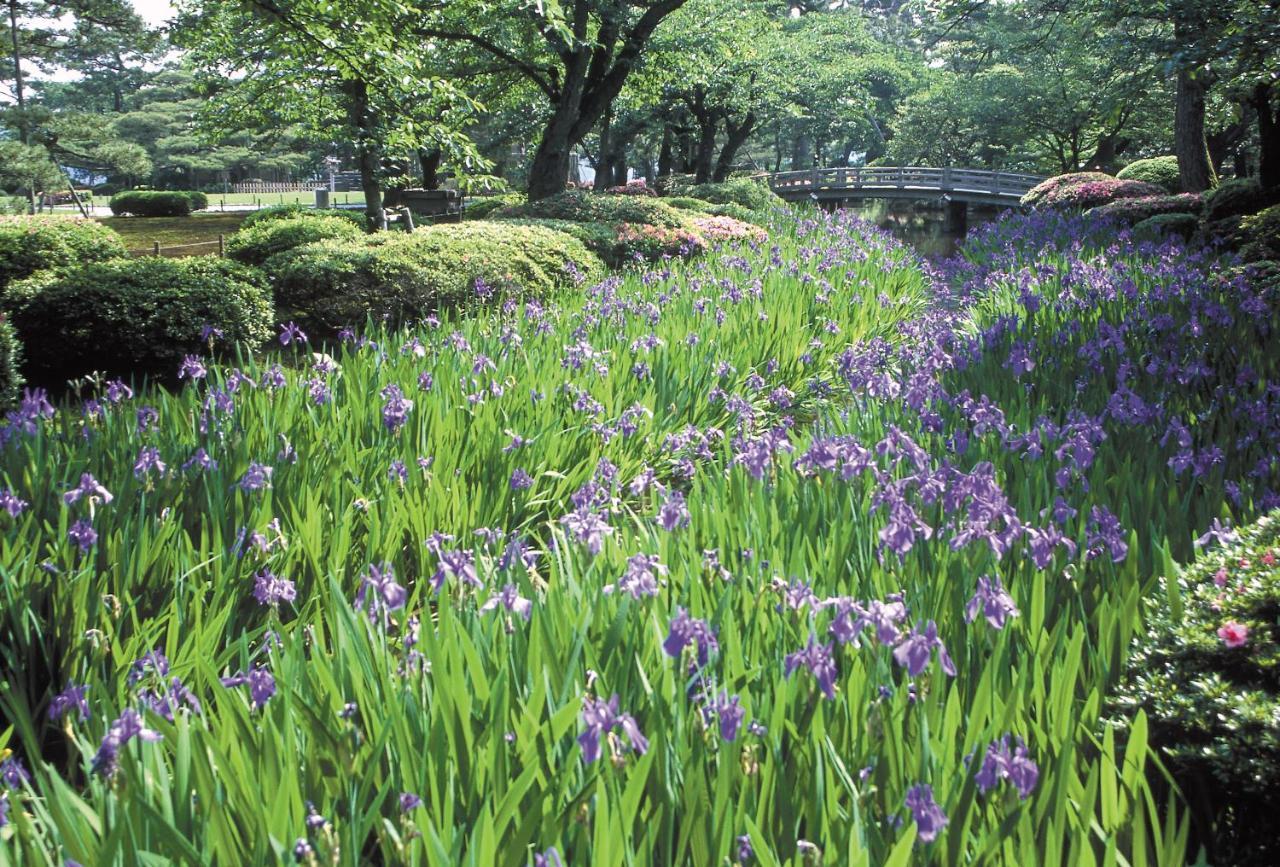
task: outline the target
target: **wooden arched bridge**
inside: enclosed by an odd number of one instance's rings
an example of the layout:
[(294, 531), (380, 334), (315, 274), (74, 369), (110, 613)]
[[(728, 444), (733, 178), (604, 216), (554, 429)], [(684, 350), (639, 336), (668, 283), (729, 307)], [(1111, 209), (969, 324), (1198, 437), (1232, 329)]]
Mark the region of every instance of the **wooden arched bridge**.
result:
[(1015, 207), (1023, 195), (1046, 178), (1037, 175), (977, 169), (914, 167), (844, 167), (791, 171), (769, 175), (768, 181), (776, 194), (789, 201), (816, 201), (831, 207), (848, 200), (872, 198), (929, 200), (938, 199), (948, 202)]

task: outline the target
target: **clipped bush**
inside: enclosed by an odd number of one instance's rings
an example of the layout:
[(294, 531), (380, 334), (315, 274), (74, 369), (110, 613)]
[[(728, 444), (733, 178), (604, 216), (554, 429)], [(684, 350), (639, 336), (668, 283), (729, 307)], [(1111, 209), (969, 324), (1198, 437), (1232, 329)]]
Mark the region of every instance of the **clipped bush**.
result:
[(187, 197), (190, 203), (191, 211), (204, 210), (208, 208), (208, 198), (207, 194), (201, 191), (177, 191)]
[(655, 182), (655, 186), (661, 196), (688, 196), (685, 191), (695, 185), (696, 181), (695, 175), (691, 174), (674, 173), (667, 175), (659, 176)]
[(495, 195), (469, 199), (465, 201), (462, 217), (466, 220), (481, 220), (486, 219), (501, 209), (523, 205), (527, 202), (526, 195), (519, 193), (509, 193), (500, 195)]
[(1280, 803), (1280, 564), (1280, 513), (1273, 513), (1240, 530), (1239, 541), (1217, 548), (1180, 573), (1166, 577), (1143, 634), (1137, 638), (1117, 704), (1128, 713), (1144, 710), (1150, 723), (1149, 742), (1163, 754), (1164, 762), (1191, 805), (1198, 838), (1211, 846), (1210, 863), (1270, 865), (1280, 863), (1280, 841), (1270, 824)]
[(698, 235), (710, 243), (751, 242), (760, 243), (768, 239), (767, 232), (756, 225), (727, 216), (708, 215), (694, 218), (693, 223)]
[(1112, 180), (1112, 176), (1101, 172), (1080, 172), (1061, 175), (1049, 178), (1034, 187), (1023, 196), (1020, 201), (1023, 206), (1030, 207), (1039, 207), (1046, 197), (1062, 190), (1092, 182), (1098, 182)]
[(684, 225), (684, 217), (678, 210), (661, 201), (642, 196), (595, 194), (579, 190), (568, 190), (557, 195), (534, 202), (500, 209), (494, 216), (501, 218), (507, 217), (568, 220), (578, 222), (592, 222), (614, 224), (626, 223), (647, 224), (674, 229)]
[(62, 267), (78, 263), (98, 261), (125, 255), (126, 250), (119, 236), (106, 226), (95, 221), (58, 217), (0, 217), (0, 299), (4, 296), (7, 286), (14, 281), (25, 278), (43, 269)]
[(1280, 260), (1280, 205), (1275, 205), (1241, 220), (1241, 255), (1247, 261)]
[(1256, 213), (1273, 204), (1280, 204), (1280, 190), (1264, 191), (1257, 178), (1238, 178), (1224, 181), (1217, 187), (1204, 195), (1204, 208), (1203, 217), (1208, 224), (1235, 217)]
[(309, 244), (273, 257), (265, 265), (274, 282), (276, 301), (283, 314), (323, 331), (364, 322), (368, 316), (387, 317), (394, 321), (410, 320), (438, 309), (518, 294), (544, 296), (575, 282), (594, 279), (603, 274), (603, 263), (576, 238), (546, 227), (505, 222), (470, 222), (423, 227), (410, 234), (386, 233), (361, 239), (331, 240)]
[(1059, 188), (1050, 192), (1043, 197), (1037, 207), (1070, 210), (1087, 210), (1123, 199), (1145, 197), (1156, 197), (1165, 195), (1160, 187), (1140, 181), (1129, 181), (1110, 178), (1106, 180), (1090, 181), (1083, 183)]
[(1133, 224), (1155, 216), (1169, 214), (1198, 214), (1202, 207), (1202, 197), (1198, 194), (1143, 196), (1132, 198), (1122, 198), (1088, 210), (1088, 215), (1107, 218), (1127, 224)]
[(263, 208), (249, 214), (240, 224), (240, 229), (248, 228), (267, 221), (287, 219), (301, 215), (314, 216), (338, 217), (346, 220), (362, 230), (367, 228), (367, 221), (363, 210), (345, 209), (319, 209), (292, 203)]
[(752, 211), (767, 212), (782, 205), (782, 201), (763, 180), (747, 178), (735, 178), (723, 182), (694, 185), (687, 188), (677, 188), (678, 194), (704, 200), (716, 205), (737, 205)]
[(113, 213), (118, 216), (127, 215), (143, 217), (186, 216), (192, 212), (192, 198), (186, 194), (179, 192), (149, 191), (134, 190), (115, 194), (110, 201), (110, 207)]
[(616, 228), (616, 236), (619, 261), (651, 262), (669, 258), (687, 258), (702, 252), (706, 246), (706, 241), (699, 233), (686, 228), (670, 228), (656, 225), (623, 223)]
[(1158, 237), (1166, 235), (1176, 235), (1181, 237), (1185, 240), (1190, 240), (1199, 229), (1199, 221), (1196, 215), (1187, 213), (1167, 213), (1146, 218), (1136, 223), (1133, 228), (1134, 234), (1144, 237)]
[(55, 384), (96, 371), (118, 376), (149, 374), (171, 378), (185, 355), (209, 350), (203, 334), (206, 325), (220, 330), (217, 346), (258, 345), (272, 335), (273, 309), (269, 293), (257, 271), (224, 259), (205, 257), (179, 259), (147, 258), (115, 259), (57, 271), (46, 271), (11, 286), (7, 303), (13, 324), (24, 344), (26, 376), (39, 383)]
[(716, 206), (709, 202), (701, 199), (685, 196), (665, 198), (664, 202), (669, 205), (678, 209), (692, 211), (700, 213), (707, 213)]
[(20, 390), (25, 381), (20, 369), (21, 361), (21, 345), (14, 329), (6, 316), (0, 313), (0, 409), (6, 409), (15, 404)]
[(564, 233), (578, 240), (590, 251), (599, 257), (607, 265), (611, 267), (621, 264), (619, 257), (616, 232), (613, 226), (603, 223), (579, 222), (567, 220), (523, 218), (501, 219), (502, 224), (541, 227)]
[(1181, 185), (1177, 159), (1174, 155), (1157, 157), (1137, 160), (1126, 166), (1117, 173), (1116, 177), (1121, 180), (1134, 180), (1153, 184), (1162, 188), (1168, 193), (1175, 194), (1181, 190)]
[(626, 183), (627, 184), (608, 187), (605, 192), (609, 194), (645, 196), (656, 196), (658, 191), (648, 186), (644, 179), (637, 179)]
[(331, 239), (360, 237), (364, 234), (353, 222), (342, 217), (330, 216), (319, 216), (304, 213), (288, 218), (263, 221), (240, 229), (226, 240), (226, 255), (237, 261), (260, 267), (272, 256), (305, 244)]
[(711, 204), (705, 212), (714, 216), (729, 217), (733, 219), (763, 227), (767, 227), (771, 218), (767, 211), (752, 210), (739, 204), (729, 203), (725, 204)]

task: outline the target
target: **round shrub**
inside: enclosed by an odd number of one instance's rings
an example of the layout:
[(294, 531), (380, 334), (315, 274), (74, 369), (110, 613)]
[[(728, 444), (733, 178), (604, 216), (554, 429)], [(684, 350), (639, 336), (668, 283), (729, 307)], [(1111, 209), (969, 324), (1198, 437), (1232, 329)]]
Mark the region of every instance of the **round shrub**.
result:
[(523, 205), (528, 200), (523, 193), (509, 193), (500, 195), (495, 195), (469, 199), (464, 203), (463, 218), (467, 220), (479, 220), (486, 219), (501, 209)]
[(1241, 255), (1247, 261), (1280, 260), (1280, 205), (1276, 205), (1244, 218), (1241, 222)]
[(1061, 175), (1049, 178), (1034, 187), (1020, 199), (1022, 206), (1031, 207), (1038, 207), (1047, 196), (1058, 191), (1087, 183), (1112, 180), (1111, 176), (1101, 172), (1080, 172)]
[(179, 192), (149, 191), (134, 190), (115, 194), (110, 201), (110, 207), (113, 213), (118, 216), (127, 215), (143, 217), (186, 216), (192, 212), (192, 200), (187, 194)]
[(663, 200), (666, 204), (679, 209), (692, 211), (700, 213), (708, 213), (715, 206), (711, 203), (702, 199), (684, 196), (666, 198)]
[(687, 228), (670, 228), (657, 225), (622, 223), (615, 229), (619, 261), (651, 262), (667, 258), (687, 258), (702, 252), (706, 246), (706, 241), (700, 234)]
[(1280, 864), (1280, 842), (1270, 824), (1280, 786), (1280, 572), (1280, 513), (1273, 513), (1240, 530), (1239, 540), (1205, 555), (1180, 574), (1165, 577), (1143, 634), (1137, 637), (1117, 704), (1128, 715), (1144, 709), (1150, 724), (1149, 738), (1190, 803), (1196, 836), (1216, 849), (1209, 854), (1212, 864)]
[(745, 241), (760, 243), (767, 240), (768, 235), (763, 229), (750, 223), (726, 216), (709, 215), (694, 218), (693, 223), (698, 235), (710, 243), (724, 243)]
[(736, 178), (723, 182), (695, 185), (679, 191), (681, 195), (694, 197), (719, 205), (737, 205), (752, 211), (765, 212), (781, 205), (782, 201), (764, 181), (747, 178)]
[(149, 374), (172, 378), (184, 356), (208, 351), (209, 345), (203, 334), (206, 325), (219, 330), (215, 345), (260, 344), (272, 335), (273, 313), (270, 294), (255, 271), (240, 264), (212, 257), (176, 259), (148, 257), (92, 263), (76, 268), (38, 274), (11, 286), (7, 305), (15, 328), (24, 344), (25, 372), (36, 383), (55, 384), (96, 371), (119, 376)]
[(630, 181), (623, 185), (608, 187), (605, 192), (610, 194), (648, 196), (657, 196), (657, 191), (649, 187), (644, 179), (639, 179)]
[(628, 223), (647, 224), (674, 229), (684, 225), (684, 217), (675, 209), (659, 200), (641, 196), (602, 194), (595, 194), (580, 190), (569, 190), (539, 201), (500, 209), (495, 216), (506, 217), (571, 220), (577, 222), (598, 222), (612, 224)]
[(21, 357), (21, 347), (14, 328), (4, 315), (0, 313), (0, 409), (5, 409), (15, 404), (20, 390), (25, 381), (20, 371)]
[(277, 255), (267, 262), (281, 313), (323, 331), (363, 323), (366, 318), (387, 316), (394, 321), (408, 321), (440, 308), (465, 305), (517, 294), (544, 296), (573, 283), (597, 278), (603, 271), (603, 263), (577, 239), (545, 227), (503, 222), (473, 222), (424, 227), (410, 234), (388, 233), (357, 239), (320, 241)]
[(1162, 188), (1170, 194), (1178, 193), (1181, 189), (1181, 184), (1177, 160), (1176, 156), (1163, 156), (1137, 160), (1126, 166), (1117, 173), (1116, 178), (1123, 180), (1135, 180), (1153, 184)]
[(289, 218), (263, 221), (240, 229), (226, 241), (226, 256), (249, 265), (260, 266), (272, 256), (305, 244), (323, 240), (358, 237), (365, 234), (347, 218), (329, 216), (315, 216), (304, 213)]
[(241, 229), (252, 227), (262, 222), (292, 218), (300, 215), (338, 217), (347, 220), (362, 230), (367, 228), (364, 210), (346, 209), (319, 209), (292, 203), (263, 208), (249, 214), (240, 224)]
[(1136, 235), (1147, 237), (1159, 237), (1165, 235), (1177, 235), (1188, 241), (1194, 235), (1199, 227), (1199, 221), (1196, 215), (1187, 213), (1167, 213), (1146, 218), (1135, 224), (1133, 230)]
[(1224, 181), (1216, 188), (1206, 193), (1204, 197), (1204, 218), (1206, 222), (1211, 223), (1231, 218), (1255, 213), (1271, 205), (1280, 203), (1280, 190), (1265, 191), (1256, 178), (1238, 178)]
[(615, 229), (609, 224), (553, 219), (515, 218), (505, 219), (499, 221), (505, 225), (535, 226), (549, 229), (566, 234), (578, 240), (590, 251), (596, 255), (607, 265), (611, 267), (620, 264)]
[(725, 204), (713, 204), (709, 206), (706, 212), (714, 216), (729, 217), (744, 222), (750, 223), (758, 226), (765, 227), (769, 224), (770, 217), (767, 211), (753, 210), (735, 203), (727, 203)]
[(63, 267), (79, 263), (98, 261), (125, 255), (126, 250), (119, 236), (108, 227), (95, 221), (69, 218), (17, 216), (0, 218), (0, 299), (11, 282), (25, 278), (42, 269)]
[(1120, 199), (1163, 196), (1164, 192), (1160, 187), (1140, 181), (1128, 181), (1109, 178), (1105, 180), (1096, 180), (1052, 190), (1043, 197), (1037, 207), (1070, 210), (1088, 210)]
[(177, 191), (187, 197), (190, 203), (190, 207), (191, 211), (204, 210), (208, 208), (208, 197), (206, 193), (199, 191)]
[(1198, 214), (1202, 207), (1202, 197), (1197, 194), (1180, 194), (1176, 195), (1143, 196), (1132, 198), (1123, 198), (1090, 209), (1088, 214), (1092, 216), (1103, 217), (1127, 224), (1133, 224), (1158, 215), (1173, 214)]

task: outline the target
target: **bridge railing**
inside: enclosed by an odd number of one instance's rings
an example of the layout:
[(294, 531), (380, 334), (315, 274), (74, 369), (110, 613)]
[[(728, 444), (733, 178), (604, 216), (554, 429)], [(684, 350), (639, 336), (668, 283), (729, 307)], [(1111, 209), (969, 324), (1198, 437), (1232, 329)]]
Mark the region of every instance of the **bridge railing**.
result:
[(916, 167), (877, 167), (824, 168), (777, 173), (768, 178), (774, 191), (795, 193), (827, 190), (888, 189), (954, 191), (1013, 197), (1019, 197), (1044, 179), (1040, 176), (1023, 173), (975, 169)]

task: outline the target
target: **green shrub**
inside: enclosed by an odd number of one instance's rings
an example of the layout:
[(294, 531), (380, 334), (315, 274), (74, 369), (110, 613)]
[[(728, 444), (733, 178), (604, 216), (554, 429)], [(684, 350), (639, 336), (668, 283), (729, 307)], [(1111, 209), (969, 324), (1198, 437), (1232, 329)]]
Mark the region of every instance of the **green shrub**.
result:
[(62, 267), (85, 262), (99, 261), (125, 255), (125, 247), (117, 234), (106, 226), (95, 221), (56, 217), (0, 217), (0, 299), (11, 282), (25, 278), (42, 269)]
[(26, 355), (25, 373), (36, 382), (54, 384), (95, 371), (122, 376), (146, 374), (173, 377), (183, 356), (209, 350), (202, 333), (206, 325), (221, 330), (216, 345), (258, 345), (271, 336), (273, 313), (270, 295), (256, 272), (240, 264), (211, 256), (179, 259), (147, 258), (117, 259), (39, 274), (11, 286), (7, 304)]
[(134, 190), (115, 194), (110, 201), (110, 207), (115, 216), (128, 215), (143, 217), (178, 216), (188, 216), (192, 210), (192, 198), (186, 194), (179, 192), (145, 191)]
[(20, 371), (21, 359), (21, 345), (11, 324), (4, 315), (0, 313), (0, 409), (6, 409), (16, 403), (19, 392), (25, 381)]
[(508, 193), (506, 194), (467, 199), (464, 205), (463, 216), (465, 220), (481, 220), (486, 219), (501, 209), (523, 205), (527, 202), (526, 195), (519, 193)]
[(1256, 178), (1238, 178), (1224, 181), (1216, 188), (1206, 193), (1204, 197), (1204, 220), (1210, 223), (1234, 217), (1256, 213), (1273, 204), (1280, 204), (1280, 190), (1264, 191)]
[(766, 212), (782, 205), (782, 201), (770, 188), (765, 181), (748, 178), (737, 178), (722, 182), (694, 185), (685, 189), (678, 189), (681, 196), (690, 196), (720, 205), (738, 205), (751, 211)]
[(289, 218), (260, 221), (256, 224), (241, 228), (226, 241), (226, 256), (249, 265), (260, 266), (273, 255), (313, 242), (331, 239), (359, 237), (364, 233), (346, 218), (331, 216), (318, 216), (304, 213)]
[(1099, 172), (1079, 172), (1061, 175), (1049, 178), (1034, 187), (1021, 198), (1021, 205), (1028, 207), (1036, 207), (1042, 204), (1043, 200), (1051, 194), (1055, 194), (1062, 190), (1092, 182), (1097, 182), (1113, 180), (1112, 176)]
[(713, 204), (707, 209), (707, 213), (713, 216), (729, 217), (739, 221), (753, 224), (762, 227), (767, 227), (770, 220), (769, 212), (754, 210), (735, 203), (726, 204)]
[(1202, 197), (1197, 194), (1143, 196), (1131, 198), (1123, 198), (1095, 207), (1088, 211), (1089, 215), (1107, 218), (1127, 224), (1133, 224), (1158, 215), (1171, 214), (1198, 214), (1202, 207)]
[(1186, 240), (1191, 239), (1198, 229), (1200, 224), (1196, 215), (1187, 213), (1167, 213), (1153, 216), (1142, 220), (1135, 224), (1133, 230), (1136, 235), (1143, 237), (1159, 237), (1170, 234), (1179, 236)]
[(208, 197), (206, 193), (199, 191), (177, 191), (188, 198), (191, 211), (204, 210), (208, 208)]
[(1242, 242), (1241, 247), (1241, 255), (1247, 261), (1280, 260), (1280, 205), (1274, 205), (1264, 210), (1244, 218), (1241, 223)]
[(596, 194), (580, 190), (569, 190), (555, 196), (521, 205), (511, 206), (499, 210), (495, 216), (502, 218), (507, 217), (568, 220), (578, 222), (596, 222), (614, 225), (624, 223), (648, 224), (675, 229), (685, 225), (685, 218), (678, 210), (657, 199), (639, 196), (607, 194)]
[(1123, 180), (1109, 178), (1105, 180), (1093, 181), (1058, 188), (1045, 195), (1037, 207), (1070, 210), (1087, 210), (1123, 199), (1160, 197), (1164, 195), (1162, 189), (1154, 185), (1139, 181)]
[(363, 231), (368, 227), (364, 211), (352, 209), (319, 209), (292, 203), (263, 208), (249, 214), (240, 224), (240, 229), (248, 228), (267, 221), (286, 219), (301, 215), (314, 216), (337, 217), (347, 220)]
[(654, 185), (661, 196), (688, 196), (687, 190), (693, 187), (696, 182), (696, 177), (692, 174), (673, 173), (673, 174), (658, 177)]
[(267, 262), (282, 313), (323, 331), (363, 323), (368, 316), (388, 316), (394, 321), (407, 321), (443, 307), (476, 303), (478, 279), (498, 297), (521, 293), (544, 296), (577, 280), (593, 280), (603, 273), (601, 260), (575, 238), (546, 227), (504, 222), (472, 222), (424, 227), (410, 234), (384, 233), (363, 239), (322, 241), (279, 254)]
[(716, 206), (706, 200), (685, 196), (665, 198), (663, 201), (667, 204), (678, 209), (692, 211), (700, 213), (709, 213), (712, 208)]
[(567, 234), (579, 241), (606, 264), (611, 267), (619, 264), (617, 244), (617, 235), (614, 227), (604, 223), (580, 222), (556, 219), (514, 218), (505, 218), (498, 221), (505, 225), (532, 226), (542, 227)]
[(1162, 188), (1170, 194), (1178, 193), (1182, 189), (1176, 156), (1163, 156), (1152, 158), (1135, 160), (1117, 173), (1116, 178), (1123, 180), (1135, 180), (1153, 184)]
[(616, 228), (619, 261), (653, 262), (668, 258), (687, 258), (702, 252), (707, 246), (706, 239), (697, 232), (688, 228), (672, 228), (656, 225), (623, 223)]
[(1280, 513), (1274, 513), (1241, 530), (1239, 542), (1209, 552), (1180, 574), (1167, 577), (1150, 614), (1145, 634), (1138, 636), (1117, 704), (1128, 714), (1144, 709), (1150, 724), (1149, 741), (1162, 752), (1165, 764), (1189, 801), (1199, 836), (1219, 850), (1209, 853), (1212, 864), (1280, 864), (1280, 841), (1271, 825), (1280, 791), (1280, 565)]

